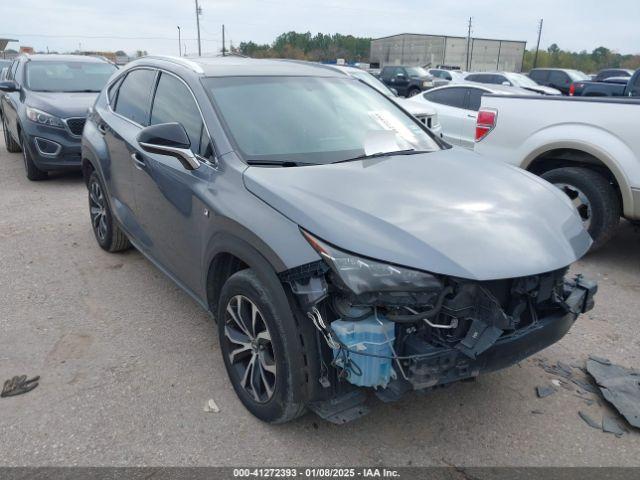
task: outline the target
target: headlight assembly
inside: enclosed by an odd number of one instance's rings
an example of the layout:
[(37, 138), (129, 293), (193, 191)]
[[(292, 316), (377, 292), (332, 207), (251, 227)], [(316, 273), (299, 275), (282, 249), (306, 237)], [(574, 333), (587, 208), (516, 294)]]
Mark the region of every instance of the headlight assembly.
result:
[(64, 128), (64, 125), (61, 119), (55, 116), (43, 111), (30, 107), (26, 107), (26, 114), (28, 119), (36, 123), (53, 127)]
[(305, 231), (301, 230), (303, 234), (312, 247), (317, 251), (344, 285), (355, 294), (358, 295), (369, 292), (412, 292), (430, 290), (439, 290), (443, 287), (441, 281), (431, 274), (365, 258), (343, 251), (320, 240)]

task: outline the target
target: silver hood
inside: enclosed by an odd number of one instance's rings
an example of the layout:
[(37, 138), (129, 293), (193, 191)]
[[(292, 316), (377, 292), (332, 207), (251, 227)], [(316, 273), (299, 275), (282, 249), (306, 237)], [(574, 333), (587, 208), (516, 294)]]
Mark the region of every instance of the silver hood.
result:
[(364, 256), (431, 272), (478, 280), (500, 279), (538, 274), (567, 266), (585, 254), (592, 241), (567, 198), (549, 183), (515, 167), (483, 159), (475, 153), (452, 149), (432, 153), (382, 158), (327, 165), (284, 168), (248, 167), (244, 173), (245, 185), (254, 194), (309, 232), (342, 249)]

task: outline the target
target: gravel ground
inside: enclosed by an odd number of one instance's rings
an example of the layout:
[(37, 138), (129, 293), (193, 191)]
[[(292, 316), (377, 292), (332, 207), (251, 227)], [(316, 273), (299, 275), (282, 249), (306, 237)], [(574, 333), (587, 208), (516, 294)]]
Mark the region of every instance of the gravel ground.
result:
[[(559, 388), (557, 393), (541, 400), (535, 396), (536, 385), (551, 385), (552, 376), (539, 367), (540, 358), (548, 362), (583, 363), (589, 354), (604, 356), (623, 365), (640, 367), (640, 233), (626, 222), (610, 245), (577, 263), (572, 269), (599, 280), (596, 309), (583, 316), (563, 340), (517, 366), (425, 395), (412, 394), (395, 404), (376, 403), (368, 417), (344, 426), (331, 425), (310, 414), (288, 425), (268, 426), (255, 419), (240, 405), (227, 378), (210, 317), (136, 251), (110, 255), (98, 247), (89, 226), (85, 187), (79, 174), (52, 175), (48, 181), (33, 183), (25, 178), (20, 154), (8, 154), (0, 144), (0, 380), (19, 374), (42, 376), (40, 386), (28, 394), (0, 400), (0, 465), (220, 465), (343, 465), (586, 466), (640, 466), (640, 433), (634, 431), (619, 438), (590, 428), (577, 416), (580, 409), (597, 419), (613, 411), (599, 402), (589, 405), (572, 390)], [(210, 397), (219, 405), (220, 413), (205, 413), (203, 407)]]

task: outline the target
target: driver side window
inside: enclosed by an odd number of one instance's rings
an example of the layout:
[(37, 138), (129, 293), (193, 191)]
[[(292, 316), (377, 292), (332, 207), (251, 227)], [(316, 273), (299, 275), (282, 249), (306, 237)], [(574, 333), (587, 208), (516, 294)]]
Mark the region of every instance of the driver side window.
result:
[(181, 80), (170, 74), (162, 73), (156, 90), (151, 113), (151, 125), (173, 122), (178, 122), (183, 126), (190, 140), (192, 152), (204, 158), (211, 159), (213, 155), (212, 146), (197, 105), (189, 89)]

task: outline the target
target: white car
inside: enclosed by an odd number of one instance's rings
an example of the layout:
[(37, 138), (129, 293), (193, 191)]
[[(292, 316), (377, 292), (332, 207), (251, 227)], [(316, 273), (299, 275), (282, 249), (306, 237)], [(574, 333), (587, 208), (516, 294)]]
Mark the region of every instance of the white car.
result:
[(447, 85), (453, 83), (461, 83), (465, 81), (465, 77), (466, 73), (459, 70), (449, 70), (436, 68), (432, 68), (427, 71), (434, 77), (434, 85), (435, 87)]
[(477, 113), (480, 108), (482, 96), (486, 94), (509, 95), (537, 95), (530, 91), (514, 87), (466, 82), (431, 89), (404, 101), (403, 103), (411, 103), (417, 106), (434, 108), (437, 112), (442, 131), (442, 137), (451, 144), (473, 149), (475, 142)]
[(512, 86), (521, 88), (545, 95), (558, 96), (562, 95), (561, 91), (551, 87), (540, 85), (530, 78), (523, 74), (510, 72), (484, 72), (480, 73), (471, 73), (466, 75), (466, 80), (486, 84)]
[(398, 104), (430, 129), (437, 136), (442, 137), (442, 129), (438, 119), (437, 109), (423, 104), (412, 102), (408, 99), (400, 97), (392, 90), (374, 76), (366, 71), (355, 67), (330, 65), (329, 68), (336, 70), (355, 78), (369, 85), (388, 97)]

